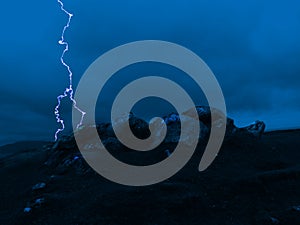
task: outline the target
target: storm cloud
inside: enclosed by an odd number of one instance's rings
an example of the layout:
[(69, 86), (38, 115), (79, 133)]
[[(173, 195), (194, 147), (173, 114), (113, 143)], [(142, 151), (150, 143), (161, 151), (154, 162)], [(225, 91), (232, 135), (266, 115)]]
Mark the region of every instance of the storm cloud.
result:
[[(169, 41), (185, 46), (200, 56), (214, 72), (223, 90), (229, 115), (235, 119), (238, 125), (243, 125), (258, 119), (266, 121), (268, 130), (300, 127), (300, 75), (300, 1), (199, 1), (195, 0), (187, 1), (172, 0), (162, 1), (140, 1), (136, 0), (124, 1), (107, 1), (89, 0), (83, 1), (65, 0), (65, 7), (74, 13), (71, 28), (67, 31), (66, 38), (70, 45), (70, 50), (66, 56), (66, 61), (72, 66), (75, 86), (89, 65), (103, 53), (115, 47), (132, 41), (152, 39)], [(58, 126), (53, 115), (57, 95), (61, 94), (68, 83), (68, 74), (58, 60), (63, 49), (57, 43), (67, 18), (60, 10), (57, 1), (3, 1), (0, 11), (1, 30), (0, 41), (0, 63), (1, 73), (0, 92), (1, 106), (0, 117), (1, 123), (0, 144), (21, 140), (50, 140)], [(134, 77), (131, 73), (148, 73), (146, 65), (144, 68), (128, 70), (119, 80), (115, 78), (103, 94), (102, 111), (109, 111), (109, 101), (126, 80)], [(70, 105), (66, 103), (62, 108), (63, 117), (68, 121), (70, 116)], [(189, 85), (188, 80), (182, 77), (182, 85)], [(198, 90), (191, 88), (192, 95), (197, 95)], [(174, 72), (180, 84), (180, 73)], [(161, 67), (157, 67), (153, 72), (158, 72)]]

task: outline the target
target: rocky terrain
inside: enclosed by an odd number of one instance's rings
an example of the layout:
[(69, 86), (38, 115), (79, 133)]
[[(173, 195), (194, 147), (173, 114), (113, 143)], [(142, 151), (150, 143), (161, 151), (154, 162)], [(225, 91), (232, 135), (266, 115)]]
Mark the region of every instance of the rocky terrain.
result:
[[(300, 224), (300, 130), (265, 132), (265, 124), (261, 121), (257, 121), (247, 127), (239, 128), (234, 125), (233, 119), (227, 118), (226, 133), (225, 139), (219, 154), (211, 166), (203, 172), (198, 172), (198, 166), (208, 138), (211, 126), (215, 121), (211, 121), (211, 113), (220, 113), (201, 106), (197, 107), (201, 131), (197, 148), (192, 158), (182, 170), (171, 178), (158, 184), (144, 187), (132, 187), (116, 184), (103, 178), (97, 174), (87, 165), (77, 148), (73, 133), (63, 137), (56, 143), (36, 142), (24, 142), (0, 147), (1, 182), (0, 191), (0, 224), (112, 224), (205, 224), (212, 225), (283, 224)], [(102, 141), (111, 154), (121, 161), (136, 165), (148, 165), (162, 160), (172, 154), (180, 135), (180, 121), (177, 113), (163, 117), (168, 129), (166, 138), (161, 145), (149, 152), (139, 152), (129, 149), (118, 141), (110, 123), (103, 123), (96, 126)], [(129, 121), (132, 132), (138, 137), (145, 140), (150, 134), (147, 122), (131, 114)], [(76, 133), (88, 138), (90, 127), (82, 127)], [(98, 148), (89, 140), (84, 148), (91, 150)], [(191, 120), (187, 111), (182, 118), (186, 121)]]

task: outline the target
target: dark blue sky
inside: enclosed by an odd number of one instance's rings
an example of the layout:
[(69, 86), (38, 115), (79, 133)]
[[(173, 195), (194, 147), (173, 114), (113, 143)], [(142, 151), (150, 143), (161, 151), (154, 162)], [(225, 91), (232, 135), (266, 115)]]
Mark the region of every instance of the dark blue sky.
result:
[[(170, 0), (160, 1), (156, 0), (148, 1), (131, 0), (127, 1), (67, 0), (64, 5), (74, 14), (71, 27), (65, 35), (70, 44), (70, 50), (65, 59), (73, 68), (75, 86), (88, 66), (103, 53), (117, 46), (128, 42), (147, 39), (155, 39), (169, 41), (185, 46), (195, 52), (210, 66), (223, 88), (229, 115), (235, 119), (238, 125), (244, 125), (256, 119), (265, 120), (269, 129), (300, 127), (300, 40), (300, 1), (202, 1), (194, 0), (186, 1)], [(62, 92), (68, 83), (68, 74), (58, 61), (63, 48), (57, 44), (63, 26), (68, 18), (60, 10), (56, 0), (42, 1), (18, 1), (2, 1), (0, 9), (1, 32), (0, 39), (0, 59), (1, 77), (0, 88), (1, 108), (0, 115), (1, 123), (0, 144), (27, 139), (51, 139), (57, 127), (53, 112), (56, 102), (56, 96)], [(69, 109), (63, 109), (66, 118)]]

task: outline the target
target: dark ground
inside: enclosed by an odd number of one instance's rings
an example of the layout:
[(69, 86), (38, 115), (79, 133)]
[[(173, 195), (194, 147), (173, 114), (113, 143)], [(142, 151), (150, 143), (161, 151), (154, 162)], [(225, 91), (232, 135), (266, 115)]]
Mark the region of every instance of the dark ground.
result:
[[(75, 170), (70, 169), (59, 173), (44, 165), (52, 151), (42, 147), (47, 143), (35, 142), (26, 142), (0, 147), (0, 177), (1, 181), (0, 190), (0, 225), (13, 224), (33, 225), (38, 224), (72, 224), (113, 224), (173, 224), (243, 225), (252, 224), (300, 224), (300, 130), (266, 132), (260, 140), (246, 137), (240, 137), (233, 141), (226, 141), (215, 161), (206, 171), (199, 173), (197, 169), (202, 153), (201, 147), (197, 150), (192, 159), (180, 172), (170, 179), (159, 184), (145, 187), (127, 187), (113, 183), (93, 173), (78, 174)], [(39, 182), (46, 182), (46, 187), (33, 192), (32, 187)], [(42, 204), (34, 205), (34, 200), (43, 198)], [(23, 212), (26, 206), (31, 206), (32, 210), (28, 213)]]

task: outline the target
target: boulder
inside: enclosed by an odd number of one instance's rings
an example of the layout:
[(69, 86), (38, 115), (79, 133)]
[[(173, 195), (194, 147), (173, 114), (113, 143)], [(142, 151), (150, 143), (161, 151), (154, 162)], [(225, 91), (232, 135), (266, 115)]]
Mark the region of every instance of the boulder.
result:
[[(193, 118), (198, 120), (201, 122), (209, 129), (212, 127), (210, 126), (219, 127), (223, 126), (224, 121), (223, 118), (223, 114), (220, 110), (208, 107), (209, 106), (196, 106), (196, 110), (198, 115), (198, 118)], [(235, 125), (233, 119), (227, 117), (226, 120), (226, 136), (232, 136), (238, 129)], [(193, 116), (192, 115), (192, 109), (190, 109), (185, 112), (182, 114), (191, 117), (195, 117)], [(212, 113), (216, 119), (215, 121), (211, 121), (211, 117)]]
[(258, 121), (256, 121), (249, 125), (245, 127), (240, 128), (240, 130), (245, 131), (254, 136), (255, 137), (256, 137), (260, 138), (264, 132), (266, 127), (265, 123), (262, 121), (256, 120)]
[[(164, 142), (167, 143), (176, 143), (179, 141), (181, 133), (182, 131), (182, 139), (181, 141), (186, 143), (189, 144), (191, 140), (194, 140), (195, 138), (200, 140), (204, 140), (207, 136), (209, 132), (209, 130), (207, 126), (201, 121), (197, 120), (196, 119), (185, 115), (181, 115), (182, 121), (180, 119), (179, 115), (176, 113), (172, 113), (165, 117), (164, 116), (164, 120), (167, 125), (167, 134)], [(200, 126), (200, 132), (198, 136), (199, 137), (195, 137), (195, 133), (193, 129), (193, 124), (195, 123), (198, 122)], [(181, 130), (181, 122), (190, 129), (187, 130)]]

